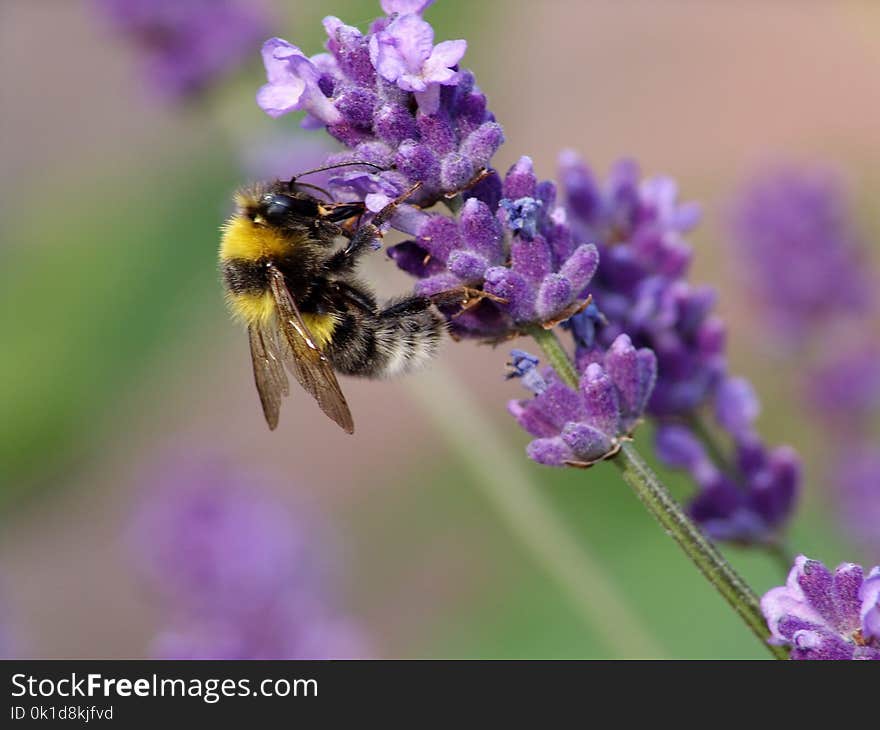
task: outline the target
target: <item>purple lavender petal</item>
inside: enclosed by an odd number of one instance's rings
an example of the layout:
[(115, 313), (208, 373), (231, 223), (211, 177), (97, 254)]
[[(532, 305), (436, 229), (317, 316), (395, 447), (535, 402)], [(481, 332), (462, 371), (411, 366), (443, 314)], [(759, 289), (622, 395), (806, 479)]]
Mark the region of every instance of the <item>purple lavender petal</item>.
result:
[(599, 265), (599, 256), (598, 249), (592, 244), (580, 245), (564, 263), (560, 270), (561, 275), (570, 281), (574, 292), (581, 292), (589, 284)]
[(468, 247), (494, 264), (500, 263), (504, 256), (502, 231), (499, 223), (485, 203), (475, 198), (471, 198), (464, 203), (460, 218), (461, 233)]
[(508, 402), (508, 411), (517, 421), (520, 426), (530, 435), (538, 437), (553, 437), (559, 434), (559, 429), (543, 411), (533, 405), (534, 399), (529, 400), (512, 400)]
[(325, 97), (318, 84), (320, 75), (317, 69), (307, 57), (298, 48), (279, 38), (273, 38), (264, 43), (262, 53), (269, 83), (261, 88), (257, 96), (257, 104), (270, 116), (277, 117), (292, 111), (303, 110), (326, 124), (337, 124), (342, 120), (342, 116), (329, 99)]
[(406, 140), (399, 146), (395, 161), (398, 170), (402, 173), (411, 181), (418, 181), (425, 185), (436, 187), (441, 181), (441, 165), (436, 156), (428, 146), (411, 140)]
[(751, 384), (744, 378), (726, 378), (718, 389), (715, 402), (716, 417), (720, 425), (732, 435), (736, 437), (740, 437), (751, 432), (754, 423), (760, 412), (760, 403)]
[(435, 0), (379, 0), (383, 11), (388, 15), (392, 15), (396, 13), (403, 14), (422, 14)]
[(475, 169), (479, 169), (487, 167), (493, 155), (504, 141), (504, 134), (501, 126), (494, 121), (490, 121), (483, 124), (467, 136), (460, 146), (460, 153), (470, 159)]
[(592, 173), (575, 152), (571, 150), (565, 150), (559, 157), (560, 178), (566, 193), (566, 202), (569, 208), (577, 218), (587, 221), (593, 218), (599, 210), (601, 205), (600, 198), (601, 194)]
[(690, 429), (683, 426), (671, 424), (666, 424), (657, 429), (655, 436), (655, 451), (659, 459), (668, 466), (695, 471), (707, 461), (706, 450)]
[(840, 619), (838, 615), (832, 592), (833, 582), (833, 577), (829, 570), (819, 561), (805, 559), (799, 563), (799, 573), (796, 579), (806, 599), (810, 604), (822, 617), (824, 622), (832, 626), (836, 626)]
[(463, 155), (457, 152), (452, 152), (441, 160), (440, 177), (440, 182), (442, 189), (452, 191), (463, 189), (470, 181), (476, 172), (473, 165), (469, 159)]
[(374, 84), (376, 75), (370, 56), (368, 41), (357, 28), (345, 24), (339, 19), (333, 16), (327, 16), (323, 22), (324, 28), (328, 36), (327, 48), (337, 62), (340, 72), (348, 76), (353, 83), (362, 86), (369, 86)]
[(876, 648), (880, 649), (880, 567), (874, 567), (859, 590), (859, 597), (861, 604), (859, 611), (863, 638), (876, 640), (879, 644)]
[(570, 449), (559, 436), (550, 438), (542, 438), (536, 439), (529, 443), (526, 451), (529, 458), (540, 464), (550, 466), (563, 466), (565, 462), (574, 460), (574, 455)]
[(568, 423), (562, 431), (562, 439), (571, 450), (578, 461), (589, 463), (599, 460), (613, 450), (614, 442), (607, 434), (586, 423)]
[(509, 169), (504, 179), (503, 197), (512, 200), (523, 198), (534, 198), (536, 193), (537, 178), (534, 172), (531, 157), (523, 156)]
[(465, 283), (477, 284), (481, 282), (483, 276), (489, 265), (488, 261), (480, 255), (470, 251), (464, 250), (458, 250), (451, 253), (448, 260), (448, 266), (449, 270)]
[(517, 239), (511, 244), (511, 269), (535, 286), (539, 284), (553, 271), (551, 251), (542, 237), (537, 237), (531, 240)]
[(793, 648), (791, 659), (796, 660), (819, 660), (823, 661), (836, 660), (853, 660), (854, 646), (829, 630), (804, 630), (795, 632), (791, 641)]
[(429, 297), (440, 293), (457, 289), (461, 284), (460, 280), (452, 273), (445, 270), (439, 273), (429, 276), (416, 282), (415, 287), (415, 291), (418, 295)]
[(397, 17), (382, 30), (372, 35), (369, 42), (371, 62), (379, 74), (385, 79), (396, 84), (401, 89), (412, 92), (425, 92), (433, 84), (453, 84), (457, 82), (457, 74), (451, 67), (458, 63), (466, 51), (466, 41), (444, 41), (435, 47), (433, 27), (416, 14), (405, 14)]
[(799, 555), (788, 575), (786, 585), (772, 589), (765, 594), (761, 601), (761, 606), (772, 635), (780, 643), (791, 638), (791, 633), (781, 633), (779, 629), (780, 622), (789, 617), (794, 617), (814, 627), (823, 626), (824, 620), (817, 610), (809, 603), (800, 585), (800, 577), (802, 573), (802, 568), (807, 559), (804, 555)]
[(489, 293), (506, 300), (505, 308), (509, 313), (514, 322), (530, 322), (535, 320), (535, 290), (521, 274), (501, 266), (496, 266), (486, 270), (484, 290)]
[(377, 136), (387, 143), (394, 145), (408, 139), (415, 140), (418, 134), (418, 129), (415, 121), (410, 113), (404, 108), (391, 104), (385, 104), (377, 110), (374, 119), (374, 126)]
[(838, 621), (835, 627), (840, 633), (851, 633), (859, 628), (859, 614), (861, 606), (860, 591), (865, 581), (862, 567), (853, 563), (842, 563), (836, 568), (833, 579), (833, 588), (832, 597), (835, 604)]
[(580, 386), (584, 405), (585, 417), (579, 420), (587, 422), (607, 435), (611, 438), (615, 438), (620, 432), (620, 409), (617, 390), (611, 378), (600, 365), (594, 363), (588, 366), (581, 377)]
[(575, 300), (575, 292), (569, 280), (560, 274), (551, 273), (546, 276), (539, 286), (535, 303), (535, 313), (540, 321), (549, 321), (558, 315)]
[(418, 244), (442, 262), (447, 262), (450, 252), (461, 247), (461, 239), (459, 229), (455, 221), (441, 215), (431, 215), (422, 227), (418, 239)]

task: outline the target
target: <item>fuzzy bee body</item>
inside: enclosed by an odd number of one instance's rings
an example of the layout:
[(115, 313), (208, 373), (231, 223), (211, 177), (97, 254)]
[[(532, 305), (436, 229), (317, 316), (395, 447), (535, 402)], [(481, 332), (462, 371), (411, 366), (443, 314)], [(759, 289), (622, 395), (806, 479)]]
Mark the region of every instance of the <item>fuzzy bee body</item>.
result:
[[(323, 410), (347, 431), (353, 431), (351, 416), (333, 372), (372, 378), (388, 377), (411, 371), (429, 360), (436, 352), (445, 326), (442, 318), (427, 298), (414, 296), (397, 299), (380, 306), (371, 290), (355, 276), (356, 261), (380, 235), (377, 226), (392, 214), (393, 208), (352, 232), (338, 225), (364, 212), (362, 203), (325, 203), (282, 182), (240, 191), (236, 196), (237, 211), (224, 225), (220, 251), (220, 267), (231, 311), (248, 326), (257, 387), (270, 429), (277, 424), (281, 396), (286, 395), (287, 381), (283, 364), (316, 399)], [(349, 240), (342, 249), (335, 245), (340, 236)]]

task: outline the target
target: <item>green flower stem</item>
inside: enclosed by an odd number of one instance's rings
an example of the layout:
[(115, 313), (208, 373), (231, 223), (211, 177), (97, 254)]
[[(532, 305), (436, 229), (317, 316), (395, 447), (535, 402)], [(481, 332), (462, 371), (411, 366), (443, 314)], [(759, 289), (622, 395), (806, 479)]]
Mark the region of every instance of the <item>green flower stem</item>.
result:
[[(787, 659), (786, 649), (767, 644), (769, 633), (761, 611), (757, 595), (689, 518), (657, 476), (639, 454), (632, 443), (624, 443), (619, 453), (612, 461), (621, 470), (623, 478), (633, 489), (638, 497), (667, 533), (673, 537), (688, 557), (742, 619), (751, 630), (777, 659)], [(535, 327), (528, 332), (537, 342), (560, 377), (571, 387), (578, 388), (578, 377), (571, 361), (553, 331)]]
[(729, 476), (733, 477), (736, 471), (729, 456), (725, 452), (712, 431), (706, 424), (703, 419), (699, 414), (694, 414), (687, 419), (687, 424), (697, 437), (703, 444), (712, 460), (718, 467), (723, 472)]
[(621, 658), (662, 658), (665, 653), (644, 626), (640, 617), (634, 612), (597, 555), (572, 532), (571, 528), (547, 501), (540, 484), (530, 478), (529, 471), (520, 464), (520, 456), (498, 432), (497, 427), (474, 402), (474, 397), (463, 392), (460, 380), (437, 361), (428, 372), (407, 381), (412, 398), (421, 408), (455, 455), (472, 474), (473, 480), (491, 507), (537, 565), (550, 576), (570, 601), (583, 622), (612, 655)]

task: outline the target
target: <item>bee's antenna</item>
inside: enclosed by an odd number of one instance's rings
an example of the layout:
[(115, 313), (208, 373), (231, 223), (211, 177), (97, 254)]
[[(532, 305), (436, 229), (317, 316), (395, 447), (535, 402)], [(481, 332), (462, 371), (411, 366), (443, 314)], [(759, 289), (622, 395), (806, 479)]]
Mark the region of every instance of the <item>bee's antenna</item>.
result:
[(323, 188), (313, 184), (297, 182), (295, 177), (289, 183), (289, 189), (292, 191), (294, 187), (304, 187), (313, 189), (323, 193), (329, 202), (333, 202), (332, 196)]
[(296, 175), (291, 178), (291, 182), (303, 176), (347, 166), (364, 166), (371, 167), (377, 170), (382, 171), (389, 169), (375, 164), (363, 161), (348, 161), (320, 167)]
[(295, 185), (312, 188), (321, 192), (331, 201), (333, 200), (332, 196), (323, 188), (311, 184), (298, 182), (299, 178), (307, 175), (348, 166), (364, 166), (371, 167), (377, 170), (382, 171), (389, 169), (375, 164), (364, 161), (349, 161), (323, 166), (292, 176), (288, 183), (288, 188), (292, 191)]

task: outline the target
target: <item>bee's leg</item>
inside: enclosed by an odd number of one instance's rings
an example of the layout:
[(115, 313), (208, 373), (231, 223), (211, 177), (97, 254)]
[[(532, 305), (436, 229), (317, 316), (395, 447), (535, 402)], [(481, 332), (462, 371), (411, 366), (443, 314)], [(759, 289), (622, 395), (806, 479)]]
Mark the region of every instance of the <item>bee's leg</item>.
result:
[(328, 263), (329, 269), (335, 273), (343, 272), (352, 269), (357, 261), (358, 257), (370, 249), (383, 236), (380, 226), (387, 222), (394, 214), (398, 206), (406, 200), (420, 187), (422, 183), (416, 183), (396, 199), (389, 202), (375, 215), (370, 223), (362, 225), (353, 233), (347, 246), (335, 254)]
[(390, 304), (380, 311), (379, 316), (386, 319), (394, 319), (404, 317), (422, 312), (429, 308), (433, 303), (430, 297), (414, 295), (397, 300)]
[(449, 191), (444, 194), (445, 198), (450, 199), (455, 197), (460, 194), (469, 190), (481, 182), (491, 174), (490, 170), (484, 167), (482, 168), (467, 182), (463, 186), (456, 190)]
[(460, 309), (456, 316), (476, 306), (485, 299), (501, 304), (506, 304), (507, 300), (485, 291), (466, 286), (462, 286), (457, 288), (442, 291), (430, 297), (432, 302), (440, 307), (447, 307), (458, 306)]

